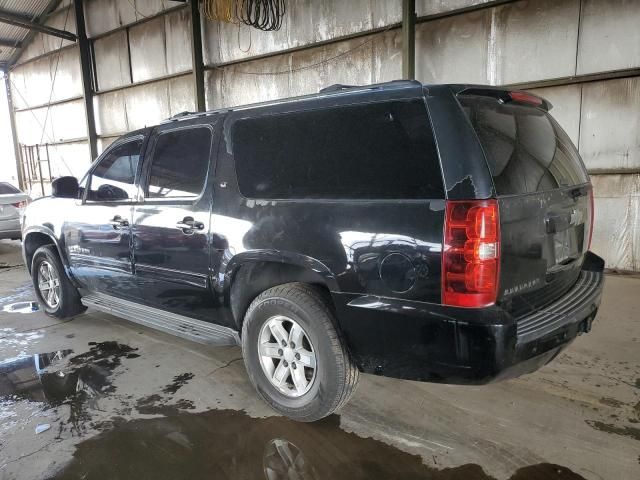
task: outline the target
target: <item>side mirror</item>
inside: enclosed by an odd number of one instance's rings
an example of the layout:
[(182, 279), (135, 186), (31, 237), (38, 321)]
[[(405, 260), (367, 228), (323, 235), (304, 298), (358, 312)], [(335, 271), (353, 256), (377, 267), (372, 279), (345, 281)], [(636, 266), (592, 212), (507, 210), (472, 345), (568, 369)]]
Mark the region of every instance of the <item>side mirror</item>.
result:
[(52, 196), (60, 198), (78, 198), (79, 186), (77, 178), (70, 176), (64, 176), (54, 180), (52, 183)]

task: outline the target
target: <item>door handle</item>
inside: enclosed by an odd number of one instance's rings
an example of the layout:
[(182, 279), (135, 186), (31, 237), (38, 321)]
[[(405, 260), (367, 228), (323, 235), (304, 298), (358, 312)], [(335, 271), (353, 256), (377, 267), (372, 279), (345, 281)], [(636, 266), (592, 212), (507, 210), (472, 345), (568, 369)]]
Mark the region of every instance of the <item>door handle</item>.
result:
[(176, 224), (176, 228), (180, 229), (186, 234), (192, 234), (196, 230), (204, 230), (204, 223), (195, 220), (191, 217), (187, 216)]
[(119, 215), (115, 215), (112, 220), (109, 221), (109, 224), (115, 229), (119, 229), (122, 227), (127, 227), (129, 226), (129, 222), (125, 219), (124, 219)]

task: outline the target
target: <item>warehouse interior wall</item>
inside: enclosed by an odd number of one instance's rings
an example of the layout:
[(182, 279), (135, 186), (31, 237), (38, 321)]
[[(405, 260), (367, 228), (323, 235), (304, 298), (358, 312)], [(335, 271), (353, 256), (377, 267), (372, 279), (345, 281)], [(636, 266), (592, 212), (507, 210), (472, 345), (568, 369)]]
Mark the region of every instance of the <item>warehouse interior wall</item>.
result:
[[(425, 83), (465, 82), (515, 86), (544, 96), (554, 104), (552, 112), (579, 149), (593, 180), (596, 206), (596, 223), (592, 249), (605, 258), (609, 268), (640, 272), (640, 28), (640, 2), (632, 0), (416, 0), (416, 78)], [(280, 31), (264, 32), (242, 26), (201, 19), (207, 109), (212, 109), (311, 93), (331, 84), (368, 84), (402, 78), (401, 0), (287, 0), (287, 11)], [(92, 42), (95, 68), (94, 103), (99, 152), (125, 132), (157, 123), (179, 112), (195, 110), (191, 48), (191, 16), (187, 3), (167, 0), (84, 0), (86, 30)], [(83, 175), (90, 163), (78, 47), (75, 43), (38, 33), (11, 69), (10, 78), (19, 142), (26, 145), (49, 143), (53, 175)], [(75, 18), (72, 2), (65, 0), (45, 22), (49, 25), (75, 32)]]

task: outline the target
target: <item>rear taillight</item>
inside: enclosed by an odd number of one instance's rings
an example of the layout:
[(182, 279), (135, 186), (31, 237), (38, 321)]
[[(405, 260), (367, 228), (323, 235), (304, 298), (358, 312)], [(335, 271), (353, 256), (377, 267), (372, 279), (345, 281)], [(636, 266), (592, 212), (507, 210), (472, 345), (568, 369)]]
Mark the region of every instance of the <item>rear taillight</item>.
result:
[(23, 209), (27, 207), (28, 203), (26, 200), (24, 201), (19, 202), (15, 203), (12, 203), (13, 206), (19, 209)]
[(530, 105), (538, 107), (542, 106), (543, 102), (543, 99), (535, 95), (520, 91), (509, 91), (508, 94), (512, 101), (516, 102)]
[(591, 249), (592, 238), (594, 226), (595, 209), (594, 206), (594, 196), (593, 189), (592, 187), (588, 189), (589, 197), (589, 218), (590, 220), (588, 238), (588, 246), (587, 250)]
[(447, 201), (444, 231), (444, 248), (442, 258), (442, 304), (464, 307), (481, 307), (494, 304), (497, 296), (500, 254), (500, 229), (498, 204), (496, 200), (477, 200), (475, 201)]

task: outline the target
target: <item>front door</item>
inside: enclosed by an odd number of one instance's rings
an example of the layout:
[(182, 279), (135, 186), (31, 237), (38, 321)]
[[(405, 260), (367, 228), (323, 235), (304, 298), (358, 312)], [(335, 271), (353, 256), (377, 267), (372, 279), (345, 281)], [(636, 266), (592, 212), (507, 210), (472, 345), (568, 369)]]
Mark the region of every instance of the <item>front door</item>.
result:
[(121, 297), (136, 298), (135, 282), (133, 276), (133, 265), (131, 255), (131, 236), (132, 206), (137, 196), (136, 178), (144, 141), (143, 135), (136, 135), (118, 140), (106, 151), (91, 170), (85, 184), (82, 202), (74, 207), (74, 211), (69, 213), (68, 220), (64, 225), (64, 238), (72, 273), (86, 289), (93, 291)]
[(134, 257), (136, 277), (144, 302), (149, 305), (170, 312), (211, 321), (213, 297), (209, 287), (209, 233), (210, 227), (211, 189), (208, 180), (214, 141), (214, 125), (185, 121), (161, 126), (156, 129), (150, 141), (150, 150), (144, 165), (142, 187), (144, 200), (134, 208), (132, 228)]

